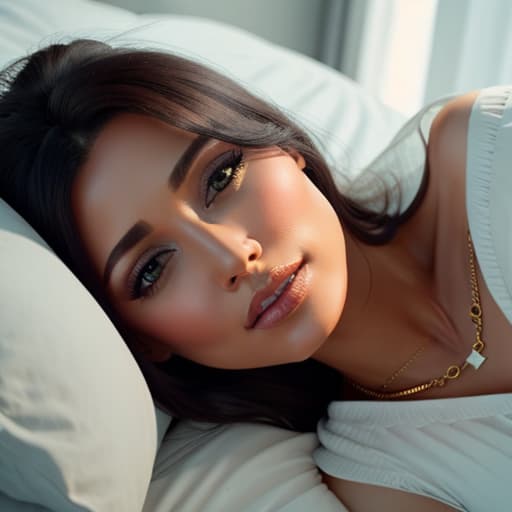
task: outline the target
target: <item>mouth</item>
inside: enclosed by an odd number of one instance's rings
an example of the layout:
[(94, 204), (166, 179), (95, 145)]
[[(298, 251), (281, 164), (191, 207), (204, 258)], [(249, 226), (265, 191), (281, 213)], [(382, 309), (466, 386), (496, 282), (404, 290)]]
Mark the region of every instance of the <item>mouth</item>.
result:
[(244, 326), (247, 329), (272, 327), (293, 312), (302, 302), (307, 294), (310, 278), (309, 268), (307, 266), (306, 261), (303, 259), (288, 265), (275, 267), (270, 272), (270, 283), (255, 294), (251, 302), (248, 313), (246, 322)]

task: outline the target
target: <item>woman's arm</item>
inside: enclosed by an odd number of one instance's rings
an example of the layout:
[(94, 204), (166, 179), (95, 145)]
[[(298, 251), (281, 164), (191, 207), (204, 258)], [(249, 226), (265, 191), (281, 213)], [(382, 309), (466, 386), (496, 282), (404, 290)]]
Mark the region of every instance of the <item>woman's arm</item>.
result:
[(340, 479), (324, 474), (323, 479), (329, 488), (351, 512), (394, 512), (404, 510), (410, 510), (416, 512), (448, 512), (458, 510), (436, 500), (423, 496), (380, 486), (349, 481)]

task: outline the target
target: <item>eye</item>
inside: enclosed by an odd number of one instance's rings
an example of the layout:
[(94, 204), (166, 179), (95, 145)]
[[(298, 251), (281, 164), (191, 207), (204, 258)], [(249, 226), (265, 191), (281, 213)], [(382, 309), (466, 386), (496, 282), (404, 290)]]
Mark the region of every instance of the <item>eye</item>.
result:
[(238, 177), (245, 165), (243, 161), (243, 154), (241, 150), (237, 149), (225, 153), (212, 162), (213, 171), (209, 173), (206, 185), (205, 200), (205, 205), (207, 209), (214, 201), (217, 195), (228, 187), (233, 180)]
[(137, 263), (132, 272), (129, 281), (129, 293), (130, 301), (153, 294), (157, 288), (158, 282), (167, 264), (175, 251), (175, 249), (165, 249), (154, 255), (150, 255), (146, 258), (143, 258)]

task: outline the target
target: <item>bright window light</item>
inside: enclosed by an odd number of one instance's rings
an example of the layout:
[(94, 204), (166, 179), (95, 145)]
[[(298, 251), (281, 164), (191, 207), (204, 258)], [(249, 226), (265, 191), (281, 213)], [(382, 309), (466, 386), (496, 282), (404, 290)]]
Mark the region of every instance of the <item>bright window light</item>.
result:
[(364, 36), (364, 65), (359, 71), (358, 81), (367, 89), (378, 96), (381, 101), (408, 116), (414, 114), (423, 104), (427, 76), (431, 52), (433, 30), (438, 0), (372, 0), (369, 4), (369, 13)]

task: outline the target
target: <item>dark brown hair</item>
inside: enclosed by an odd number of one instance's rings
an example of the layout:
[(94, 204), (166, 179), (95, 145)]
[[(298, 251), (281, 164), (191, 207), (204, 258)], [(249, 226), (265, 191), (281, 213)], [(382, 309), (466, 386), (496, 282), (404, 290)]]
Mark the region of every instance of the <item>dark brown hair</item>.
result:
[(130, 344), (130, 334), (110, 307), (83, 254), (71, 210), (71, 189), (76, 173), (86, 160), (93, 141), (107, 121), (119, 114), (128, 112), (150, 116), (187, 131), (247, 147), (278, 146), (285, 150), (296, 149), (306, 159), (308, 176), (334, 207), (343, 225), (362, 241), (374, 244), (384, 243), (392, 237), (400, 216), (381, 212), (376, 212), (357, 203), (339, 192), (324, 160), (307, 134), (275, 108), (252, 95), (233, 81), (201, 65), (173, 55), (152, 51), (112, 48), (106, 44), (90, 40), (79, 40), (68, 44), (52, 45), (14, 63), (3, 72), (0, 84), (0, 196), (25, 218), (90, 290), (117, 326), (141, 367), (156, 403), (176, 417), (212, 422), (258, 421), (303, 431), (314, 430), (328, 403), (338, 395), (341, 377), (333, 370), (313, 360), (253, 370), (221, 370), (205, 367), (178, 357), (172, 357), (167, 363), (149, 364)]

